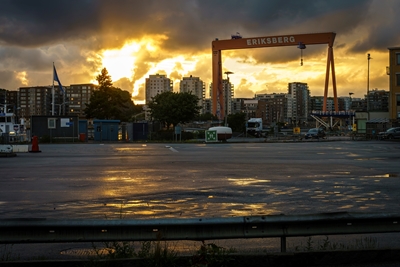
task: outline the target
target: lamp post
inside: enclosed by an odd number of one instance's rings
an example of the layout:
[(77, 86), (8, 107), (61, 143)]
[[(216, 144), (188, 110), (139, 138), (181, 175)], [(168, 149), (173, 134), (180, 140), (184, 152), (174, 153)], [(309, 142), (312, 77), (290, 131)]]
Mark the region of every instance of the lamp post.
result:
[(227, 71), (223, 73), (226, 74), (227, 78), (227, 82), (225, 84), (225, 108), (224, 112), (225, 126), (228, 126), (227, 120), (228, 112), (227, 113), (228, 109), (228, 94), (229, 78), (229, 74), (234, 74), (234, 73), (230, 71)]
[(352, 106), (352, 95), (355, 93), (349, 92), (349, 100), (350, 98), (349, 105), (349, 112), (351, 110)]
[(350, 125), (354, 124), (352, 122), (352, 111), (351, 113), (352, 109), (352, 97), (353, 93), (351, 92), (349, 92), (349, 110), (348, 108), (349, 114), (349, 125)]
[[(366, 97), (367, 105), (367, 112), (369, 112), (369, 80), (370, 64), (370, 60), (371, 58), (369, 52), (367, 56), (368, 64), (367, 80), (367, 99)], [(369, 115), (368, 116), (369, 118)]]

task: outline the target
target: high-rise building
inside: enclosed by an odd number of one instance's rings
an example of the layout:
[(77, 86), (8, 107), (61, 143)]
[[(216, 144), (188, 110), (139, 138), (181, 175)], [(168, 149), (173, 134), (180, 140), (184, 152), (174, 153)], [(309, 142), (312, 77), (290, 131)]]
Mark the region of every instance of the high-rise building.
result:
[(75, 115), (81, 118), (85, 118), (86, 115), (84, 111), (86, 107), (86, 104), (90, 103), (90, 98), (93, 91), (97, 89), (97, 85), (89, 83), (87, 84), (72, 84), (66, 91), (66, 97), (65, 101), (61, 103), (60, 111), (59, 115)]
[(7, 90), (5, 89), (0, 88), (0, 104), (2, 105), (6, 103), (6, 96)]
[(390, 92), (384, 90), (372, 89), (374, 90), (370, 90), (367, 99), (369, 102), (369, 111), (378, 111), (385, 112), (389, 111), (389, 96)]
[[(52, 86), (37, 86), (35, 87), (19, 87), (19, 101), (20, 109), (19, 116), (29, 121), (30, 117), (33, 115), (47, 115), (52, 116)], [(55, 104), (59, 104), (61, 99), (62, 94), (59, 93), (58, 86), (55, 90), (54, 99), (55, 97)]]
[[(222, 82), (222, 86), (223, 90), (222, 91), (222, 95), (217, 94), (217, 109), (216, 111), (212, 110), (213, 114), (215, 114), (221, 119), (222, 114), (224, 114), (228, 115), (233, 113), (232, 108), (232, 100), (234, 96), (234, 85), (228, 80), (230, 79), (223, 79)], [(221, 112), (221, 102), (224, 105), (226, 112)], [(210, 94), (212, 98), (212, 94), (212, 84), (210, 84)]]
[(145, 89), (146, 87), (146, 94), (145, 98), (146, 100), (146, 104), (150, 102), (152, 98), (159, 94), (164, 92), (173, 91), (173, 84), (171, 80), (164, 75), (157, 74), (155, 75), (149, 75), (149, 78), (146, 78)]
[(310, 92), (307, 83), (293, 82), (294, 83), (289, 83), (288, 88), (288, 94), (291, 95), (292, 103), (292, 109), (291, 120), (294, 125), (298, 125), (302, 123), (307, 121), (308, 116), (309, 112), (309, 106)]
[(20, 92), (13, 90), (8, 90), (6, 93), (6, 102), (9, 108), (16, 114), (18, 113), (18, 93)]
[(258, 104), (259, 100), (257, 99), (244, 99), (243, 102), (243, 111), (246, 115), (246, 120), (250, 119), (251, 118), (256, 118), (256, 113), (258, 108)]
[(288, 123), (288, 115), (287, 117), (288, 109), (288, 99), (289, 95), (281, 93), (282, 94), (278, 94), (272, 93), (274, 94), (262, 94), (256, 95), (256, 99), (259, 99), (258, 107), (257, 109), (256, 116), (263, 119), (263, 124), (268, 125), (279, 122), (282, 123)]
[(203, 113), (205, 108), (204, 106), (205, 92), (205, 83), (198, 77), (192, 77), (192, 75), (189, 76), (191, 77), (183, 77), (183, 78), (180, 82), (180, 92), (183, 92), (190, 93), (198, 97), (199, 99), (198, 105), (201, 106), (200, 114), (201, 113)]

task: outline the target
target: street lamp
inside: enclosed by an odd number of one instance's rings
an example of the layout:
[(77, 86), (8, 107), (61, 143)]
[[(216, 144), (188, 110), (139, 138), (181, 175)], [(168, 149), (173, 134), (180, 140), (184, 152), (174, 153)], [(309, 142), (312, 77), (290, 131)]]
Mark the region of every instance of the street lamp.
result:
[[(369, 53), (367, 54), (368, 66), (367, 81), (367, 99), (366, 97), (367, 103), (367, 112), (369, 112), (369, 80), (370, 64), (370, 60), (371, 58)], [(369, 115), (368, 116), (369, 118)]]
[(355, 124), (353, 123), (352, 122), (352, 111), (351, 113), (352, 109), (352, 98), (351, 96), (355, 93), (349, 92), (349, 99), (350, 97), (349, 106), (349, 111), (348, 109), (349, 113), (349, 125)]
[(223, 73), (226, 74), (227, 78), (227, 81), (225, 85), (225, 108), (224, 112), (225, 126), (228, 126), (227, 120), (228, 112), (227, 113), (228, 109), (228, 92), (229, 80), (229, 76), (230, 74), (234, 74), (234, 73), (230, 71), (227, 71)]
[(349, 103), (350, 101), (349, 106), (349, 112), (351, 110), (352, 106), (352, 95), (355, 93), (349, 92), (349, 96), (350, 100)]

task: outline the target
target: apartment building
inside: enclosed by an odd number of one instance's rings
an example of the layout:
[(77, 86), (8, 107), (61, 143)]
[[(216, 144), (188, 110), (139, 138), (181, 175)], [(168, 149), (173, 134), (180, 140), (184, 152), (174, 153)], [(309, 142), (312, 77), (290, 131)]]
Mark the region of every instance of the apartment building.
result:
[[(20, 118), (24, 118), (28, 121), (32, 115), (52, 115), (52, 86), (38, 86), (34, 87), (19, 87), (19, 107), (20, 109), (18, 113)], [(62, 91), (60, 91), (58, 86), (54, 86), (54, 110), (55, 114), (59, 114), (63, 96)]]
[(11, 112), (15, 114), (17, 114), (18, 110), (18, 91), (13, 90), (13, 91), (8, 90), (0, 88), (0, 112)]
[(368, 98), (367, 97), (369, 104), (369, 111), (376, 111), (385, 112), (389, 111), (389, 98), (390, 92), (383, 90), (374, 89), (369, 91)]
[(290, 98), (290, 95), (282, 93), (278, 94), (272, 93), (274, 94), (258, 94), (255, 98), (259, 100), (258, 107), (256, 113), (256, 117), (263, 119), (263, 123), (267, 125), (279, 122), (284, 123), (288, 123), (288, 110), (289, 104), (288, 98)]
[(169, 91), (173, 92), (173, 85), (172, 80), (168, 78), (164, 75), (157, 74), (155, 75), (149, 75), (149, 78), (146, 78), (145, 86), (146, 94), (145, 96), (146, 104), (150, 102), (152, 98), (161, 93)]
[(247, 120), (251, 118), (255, 118), (257, 117), (256, 112), (257, 114), (258, 104), (259, 100), (257, 99), (244, 99), (242, 109), (243, 107), (243, 111), (246, 115), (246, 118)]
[(205, 98), (207, 99), (204, 99), (203, 103), (203, 107), (202, 114), (211, 113), (212, 115), (212, 102), (210, 98)]
[[(232, 101), (234, 97), (234, 85), (228, 80), (230, 79), (223, 79), (222, 82), (222, 86), (223, 90), (222, 91), (222, 95), (217, 94), (217, 109), (215, 113), (214, 109), (212, 112), (218, 116), (219, 117), (221, 116), (218, 114), (222, 114), (221, 109), (221, 104), (219, 103), (223, 103), (225, 107), (226, 113), (227, 115), (232, 114), (234, 113), (232, 107)], [(210, 84), (210, 91), (211, 101), (212, 99), (212, 84)]]
[(66, 93), (66, 97), (65, 101), (61, 105), (61, 110), (60, 108), (61, 114), (59, 115), (74, 115), (79, 117), (83, 119), (86, 115), (84, 111), (88, 103), (90, 103), (90, 98), (93, 91), (97, 89), (97, 85), (90, 83), (86, 84), (72, 84), (67, 88)]
[(308, 116), (309, 112), (309, 106), (310, 92), (307, 83), (294, 82), (288, 84), (288, 93), (291, 99), (292, 109), (291, 114), (288, 115), (292, 123), (296, 125), (300, 124), (307, 121)]
[(193, 77), (191, 74), (190, 77), (183, 77), (181, 81), (180, 82), (180, 86), (179, 91), (183, 93), (183, 92), (190, 93), (198, 97), (199, 99), (198, 105), (202, 107), (199, 113), (203, 113), (204, 111), (205, 88), (205, 83), (198, 77)]

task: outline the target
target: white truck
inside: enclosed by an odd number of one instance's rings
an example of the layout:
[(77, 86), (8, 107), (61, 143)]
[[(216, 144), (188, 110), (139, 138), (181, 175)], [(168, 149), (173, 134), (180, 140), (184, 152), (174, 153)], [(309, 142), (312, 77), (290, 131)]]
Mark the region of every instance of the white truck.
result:
[(263, 118), (250, 118), (246, 123), (246, 133), (252, 135), (256, 137), (260, 137), (264, 136), (263, 130), (262, 119)]

